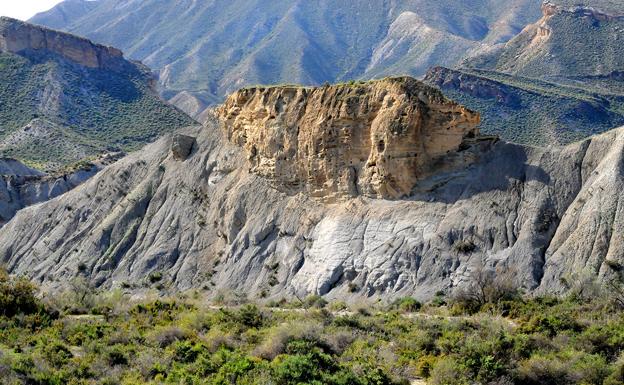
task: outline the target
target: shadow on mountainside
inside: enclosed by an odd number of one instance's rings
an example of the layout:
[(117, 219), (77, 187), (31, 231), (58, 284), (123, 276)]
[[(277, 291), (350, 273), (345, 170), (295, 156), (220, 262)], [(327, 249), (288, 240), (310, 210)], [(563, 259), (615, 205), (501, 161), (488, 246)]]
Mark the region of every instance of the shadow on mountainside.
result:
[(465, 200), (482, 193), (495, 190), (502, 191), (518, 188), (517, 185), (532, 181), (546, 186), (551, 183), (551, 177), (543, 168), (528, 164), (527, 147), (511, 143), (500, 141), (478, 154), (478, 159), (475, 163), (449, 171), (435, 174), (418, 183), (412, 195), (404, 200), (436, 202), (451, 204), (461, 200)]

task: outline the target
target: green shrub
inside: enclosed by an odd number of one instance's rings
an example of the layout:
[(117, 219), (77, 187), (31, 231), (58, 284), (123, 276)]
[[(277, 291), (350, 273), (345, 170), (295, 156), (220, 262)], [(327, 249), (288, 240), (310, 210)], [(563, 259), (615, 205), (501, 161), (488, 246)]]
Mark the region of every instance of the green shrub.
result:
[(421, 309), (422, 305), (419, 301), (414, 298), (410, 297), (403, 297), (395, 302), (393, 307), (403, 312), (409, 313), (416, 312)]
[(318, 295), (313, 295), (306, 297), (303, 301), (302, 306), (306, 309), (315, 308), (320, 309), (324, 308), (327, 304), (328, 302), (322, 297)]
[(59, 368), (68, 363), (68, 362), (73, 356), (70, 350), (63, 344), (59, 342), (55, 342), (44, 347), (44, 356), (47, 362), (51, 364), (54, 368)]
[(128, 363), (128, 359), (122, 347), (117, 346), (112, 348), (112, 349), (108, 351), (107, 356), (108, 361), (111, 366), (123, 365), (127, 365)]
[(590, 384), (601, 384), (609, 374), (609, 370), (604, 358), (597, 355), (590, 355), (579, 352), (569, 351), (571, 352), (564, 352), (560, 355), (536, 355), (525, 361), (521, 362), (518, 371), (518, 379), (522, 384), (533, 385), (557, 385)]
[(583, 326), (569, 314), (546, 314), (540, 313), (532, 315), (528, 322), (522, 326), (522, 331), (530, 333), (537, 333), (535, 332), (543, 333), (551, 337), (566, 331), (579, 332), (583, 330)]
[(23, 278), (16, 278), (12, 277), (4, 270), (0, 270), (0, 315), (7, 317), (13, 317), (19, 314), (32, 314), (44, 311), (42, 304), (35, 296), (37, 289), (31, 282)]
[(428, 384), (435, 385), (469, 385), (471, 382), (465, 369), (454, 359), (448, 357), (437, 360), (429, 378)]
[(238, 322), (247, 327), (256, 328), (262, 326), (264, 318), (258, 307), (252, 304), (248, 304), (241, 307), (236, 314), (236, 318)]
[(149, 274), (148, 277), (149, 282), (153, 284), (159, 282), (163, 279), (163, 274), (160, 272), (153, 272)]

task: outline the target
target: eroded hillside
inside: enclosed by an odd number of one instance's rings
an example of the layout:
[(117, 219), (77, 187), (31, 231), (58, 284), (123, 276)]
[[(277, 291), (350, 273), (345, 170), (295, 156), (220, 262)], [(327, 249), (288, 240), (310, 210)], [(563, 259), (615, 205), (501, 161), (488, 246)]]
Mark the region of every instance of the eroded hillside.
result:
[[(149, 276), (158, 276), (158, 287), (164, 291), (202, 288), (212, 296), (229, 289), (246, 292), (250, 298), (314, 293), (336, 298), (412, 295), (427, 299), (440, 289), (449, 293), (465, 285), (472, 270), (483, 268), (512, 273), (516, 283), (529, 291), (562, 290), (560, 278), (586, 272), (604, 277), (610, 273), (607, 263), (624, 261), (621, 232), (624, 223), (622, 207), (624, 132), (621, 128), (562, 148), (541, 149), (515, 145), (480, 136), (441, 158), (457, 160), (417, 181), (408, 196), (395, 199), (372, 198), (362, 194), (332, 203), (312, 196), (306, 191), (280, 191), (275, 184), (281, 182), (255, 174), (256, 164), (248, 149), (257, 142), (257, 157), (269, 142), (277, 149), (288, 147), (281, 140), (285, 127), (267, 125), (271, 114), (262, 114), (268, 104), (257, 103), (240, 110), (239, 119), (258, 120), (258, 134), (248, 135), (244, 144), (227, 140), (237, 120), (207, 121), (206, 126), (186, 129), (183, 137), (166, 137), (111, 165), (83, 185), (51, 201), (22, 210), (0, 232), (0, 259), (13, 273), (29, 275), (49, 289), (58, 289), (77, 276), (85, 276), (96, 286), (129, 288), (139, 291), (154, 285)], [(345, 102), (339, 98), (360, 88), (367, 91), (362, 97), (381, 104), (389, 96), (405, 101), (413, 112), (427, 112), (426, 102), (397, 91), (380, 97), (374, 83), (368, 86), (345, 85), (307, 92), (330, 97), (320, 110), (305, 113), (321, 122), (330, 107)], [(405, 131), (444, 142), (445, 136), (437, 131), (419, 131), (415, 120), (406, 119), (393, 126), (386, 120), (378, 132), (363, 124), (353, 127), (354, 132), (387, 135), (390, 139)], [(338, 119), (329, 125), (316, 124), (319, 141), (345, 123)], [(251, 100), (262, 100), (261, 91), (247, 92)], [(271, 91), (274, 95), (297, 91), (287, 87)], [(440, 95), (420, 84), (413, 83), (426, 94)], [(291, 100), (282, 111), (297, 111)], [(362, 148), (374, 155), (377, 145)], [(339, 163), (326, 162), (327, 167), (341, 167)], [(442, 105), (459, 106), (440, 99)], [(435, 108), (426, 115), (436, 117)]]

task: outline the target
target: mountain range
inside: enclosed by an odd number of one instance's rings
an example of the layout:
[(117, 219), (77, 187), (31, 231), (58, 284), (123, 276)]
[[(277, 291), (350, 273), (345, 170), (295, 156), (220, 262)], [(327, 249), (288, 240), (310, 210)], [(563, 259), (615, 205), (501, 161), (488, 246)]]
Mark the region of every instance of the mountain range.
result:
[(219, 104), (230, 92), (247, 85), (289, 83), (309, 85), (401, 74), (422, 76), (431, 65), (454, 66), (469, 54), (511, 39), (526, 25), (539, 19), (540, 0), (480, 0), (458, 1), (395, 0), (372, 2), (367, 0), (345, 1), (328, 1), (282, 0), (269, 2), (258, 0), (161, 1), (157, 0), (68, 0), (49, 11), (31, 18), (31, 22), (85, 36), (95, 41), (121, 48), (132, 58), (140, 60), (159, 72), (163, 94), (169, 99), (181, 92), (190, 93), (204, 104)]
[(618, 71), (622, 69), (621, 33), (624, 29), (621, 4), (610, 0), (576, 1), (559, 0), (546, 2), (526, 0), (487, 1), (473, 0), (467, 2), (402, 0), (386, 1), (374, 6), (368, 1), (341, 3), (294, 1), (273, 2), (269, 5), (252, 1), (232, 2), (211, 1), (195, 2), (108, 0), (68, 0), (49, 11), (35, 16), (32, 22), (90, 37), (96, 41), (121, 47), (132, 57), (143, 61), (158, 71), (160, 91), (166, 99), (201, 122), (210, 111), (205, 109), (220, 103), (226, 95), (241, 87), (258, 84), (298, 84), (313, 85), (404, 74), (424, 78), (428, 84), (439, 87), (455, 99), (482, 113), (481, 131), (515, 142), (534, 145), (566, 144), (624, 124), (624, 99)]

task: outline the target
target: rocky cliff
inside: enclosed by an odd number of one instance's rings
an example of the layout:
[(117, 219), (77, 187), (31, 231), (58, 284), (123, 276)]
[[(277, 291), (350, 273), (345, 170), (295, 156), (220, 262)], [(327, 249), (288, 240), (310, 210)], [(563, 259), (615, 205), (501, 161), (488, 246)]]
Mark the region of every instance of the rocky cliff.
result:
[[(317, 294), (349, 300), (410, 295), (426, 300), (440, 290), (450, 293), (470, 282), (471, 271), (483, 268), (512, 273), (516, 283), (530, 292), (563, 290), (561, 279), (588, 273), (605, 279), (610, 273), (609, 265), (624, 262), (624, 208), (621, 191), (624, 187), (624, 127), (565, 147), (534, 148), (483, 138), (465, 142), (457, 152), (471, 154), (471, 162), (459, 162), (418, 179), (409, 195), (391, 200), (363, 195), (330, 203), (314, 197), (304, 189), (295, 194), (276, 188), (277, 180), (260, 175), (250, 165), (250, 139), (269, 144), (268, 136), (289, 131), (289, 126), (253, 133), (240, 145), (229, 140), (220, 128), (235, 126), (236, 117), (220, 121), (209, 119), (204, 127), (183, 129), (184, 137), (167, 136), (109, 166), (77, 188), (50, 201), (23, 209), (0, 231), (0, 259), (12, 272), (32, 277), (49, 290), (60, 289), (77, 276), (85, 276), (92, 284), (103, 287), (121, 287), (138, 291), (147, 289), (172, 290), (197, 289), (214, 296), (232, 290), (254, 298)], [(262, 111), (276, 104), (260, 101), (281, 95), (294, 95), (281, 108), (285, 111), (301, 111), (322, 123), (330, 111), (300, 109), (296, 96), (303, 97), (303, 89), (285, 88), (241, 92)], [(403, 123), (392, 126), (393, 109), (378, 107), (389, 116), (374, 133), (390, 136), (408, 129)], [(340, 87), (305, 91), (308, 96), (332, 95), (324, 108), (341, 104)], [(426, 111), (420, 98), (410, 99), (394, 91), (396, 107), (402, 102), (413, 111)], [(374, 95), (382, 90), (370, 85), (360, 99), (378, 100)], [(375, 152), (375, 141), (363, 151)], [(335, 145), (348, 148), (355, 140)], [(393, 174), (407, 171), (388, 169)]]
[(95, 44), (88, 40), (77, 36), (37, 26), (6, 17), (0, 17), (0, 52), (19, 53), (25, 51), (36, 51), (43, 50), (54, 53), (85, 67), (119, 71), (126, 67), (122, 52), (116, 48)]
[(290, 87), (248, 88), (234, 93), (217, 112), (222, 121), (228, 139), (246, 150), (253, 172), (273, 181), (278, 188), (293, 191), (303, 190), (312, 196), (330, 198), (362, 195), (371, 197), (398, 198), (409, 195), (416, 182), (441, 168), (442, 158), (459, 149), (465, 139), (477, 137), (478, 114), (448, 100), (438, 91), (411, 78), (390, 78), (381, 81), (347, 84), (317, 88)]

